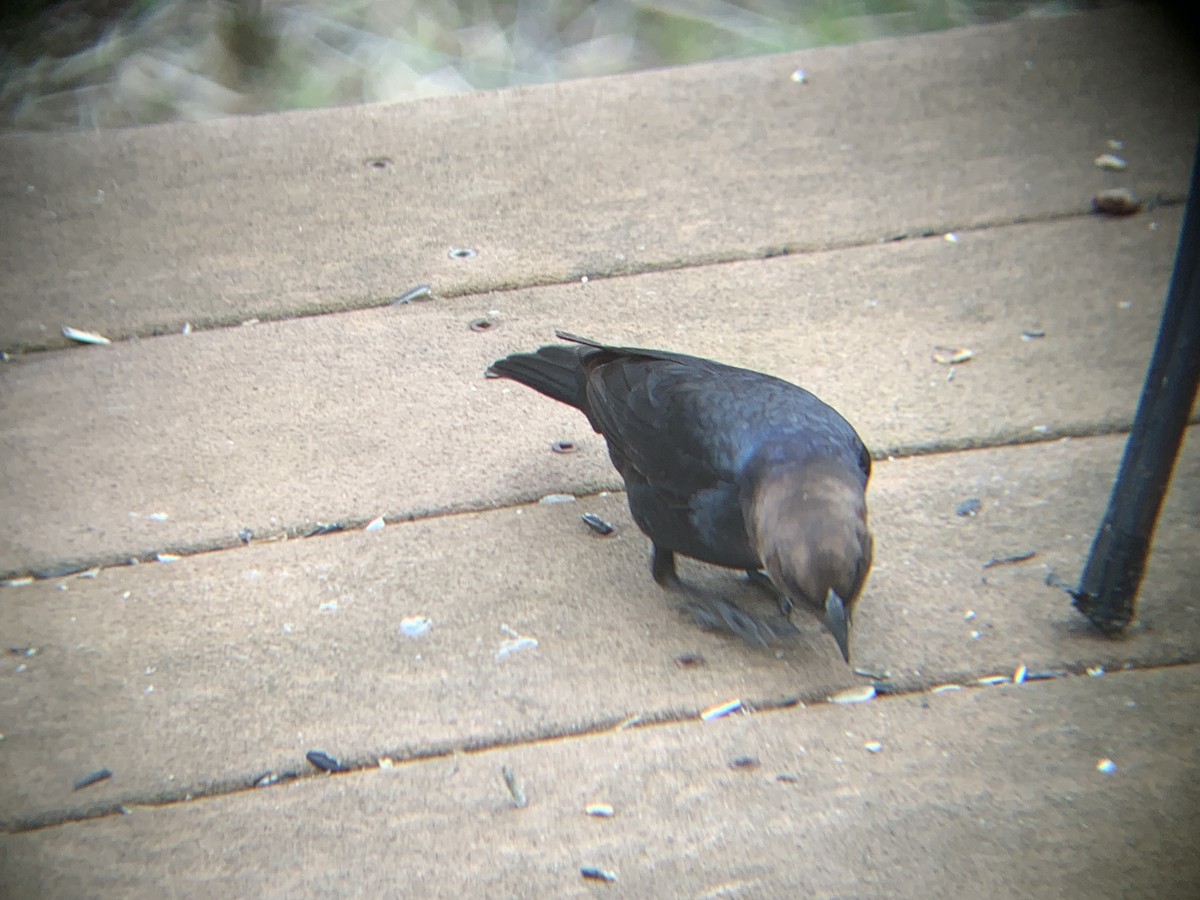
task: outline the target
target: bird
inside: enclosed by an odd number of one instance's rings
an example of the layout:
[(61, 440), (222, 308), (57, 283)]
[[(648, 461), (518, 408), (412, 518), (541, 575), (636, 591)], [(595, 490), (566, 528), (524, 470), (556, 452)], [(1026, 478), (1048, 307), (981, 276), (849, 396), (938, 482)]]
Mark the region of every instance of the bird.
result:
[(772, 375), (665, 350), (612, 346), (557, 330), (558, 343), (527, 353), (515, 353), (492, 363), (486, 374), (511, 379), (582, 411), (595, 431), (604, 437), (611, 461), (624, 480), (631, 517), (651, 542), (650, 569), (660, 587), (692, 598), (689, 607), (701, 625), (731, 632), (760, 647), (779, 636), (782, 629), (749, 615), (724, 598), (683, 582), (676, 572), (676, 555), (745, 572), (752, 582), (773, 590), (786, 624), (796, 608), (805, 609), (823, 621), (849, 664), (851, 619), (873, 560), (873, 538), (868, 522), (866, 495), (872, 459), (860, 436), (842, 415), (805, 389)]

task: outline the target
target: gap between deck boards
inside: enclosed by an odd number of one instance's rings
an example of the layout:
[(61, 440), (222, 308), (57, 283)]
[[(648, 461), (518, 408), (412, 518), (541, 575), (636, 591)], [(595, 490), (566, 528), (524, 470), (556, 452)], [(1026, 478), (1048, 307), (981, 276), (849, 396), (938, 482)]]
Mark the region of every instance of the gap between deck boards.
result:
[[(250, 540), (234, 535), (186, 544), (173, 544), (115, 554), (60, 561), (34, 570), (16, 569), (0, 571), (0, 587), (18, 588), (29, 581), (73, 577), (94, 570), (163, 562), (161, 555), (182, 558), (292, 540), (307, 540), (361, 529), (379, 516), (368, 516), (326, 522), (318, 518), (313, 522), (285, 525), (267, 534), (255, 534)], [(966, 437), (871, 450), (873, 460), (892, 460), (1061, 441), (1065, 439), (1100, 437), (1130, 433), (1133, 418), (1117, 421), (1079, 424), (1061, 427), (1047, 426), (1046, 430), (1037, 432), (1013, 431), (985, 438)], [(449, 504), (439, 508), (399, 514), (382, 514), (386, 524), (391, 525), (511, 509), (538, 502), (540, 495), (519, 495), (502, 504)], [(603, 493), (624, 493), (623, 486), (615, 477), (611, 486), (598, 488), (575, 496), (584, 499)], [(1200, 425), (1200, 410), (1188, 418), (1188, 426)]]
[[(503, 281), (480, 288), (468, 287), (440, 292), (432, 285), (429, 297), (438, 300), (452, 300), (542, 288), (576, 283), (580, 278), (599, 281), (632, 278), (645, 275), (809, 254), (826, 253), (910, 240), (931, 239), (951, 233), (966, 233), (1036, 224), (1044, 224), (1100, 215), (1085, 209), (1034, 216), (1021, 216), (966, 225), (913, 226), (900, 232), (892, 232), (868, 241), (850, 240), (823, 242), (801, 242), (763, 247), (748, 253), (708, 254), (687, 259), (665, 260), (633, 266), (615, 265), (607, 269), (567, 274), (540, 273), (521, 280)], [(247, 310), (237, 316), (224, 316), (197, 324), (186, 321), (160, 324), (126, 333), (105, 336), (115, 343), (174, 335), (186, 326), (191, 332), (212, 331), (252, 324), (310, 318), (384, 308), (394, 304), (406, 295), (401, 293), (387, 298), (355, 301), (336, 307), (318, 304), (273, 313)], [(30, 355), (72, 349), (73, 345), (54, 341), (5, 350), (8, 355)], [(1180, 207), (1187, 198), (1181, 194), (1160, 194), (1149, 202), (1142, 214), (1156, 208)]]
[[(654, 711), (609, 718), (568, 729), (553, 729), (501, 739), (483, 736), (435, 745), (415, 751), (394, 751), (339, 758), (344, 770), (334, 773), (322, 772), (305, 763), (298, 763), (298, 768), (275, 772), (255, 769), (248, 774), (203, 786), (181, 786), (175, 790), (136, 795), (88, 806), (40, 812), (0, 823), (0, 833), (26, 833), (89, 820), (132, 814), (135, 808), (157, 808), (261, 790), (301, 780), (359, 774), (378, 768), (381, 758), (403, 765), (529, 746), (551, 741), (583, 739), (616, 731), (688, 723), (704, 726), (700, 709), (682, 711)], [(1013, 674), (1008, 680), (989, 684), (979, 680), (992, 676), (969, 673), (935, 679), (914, 679), (894, 683), (884, 680), (871, 680), (877, 691), (875, 703), (948, 689), (977, 690), (1041, 681), (1092, 677), (1095, 673), (1106, 674), (1104, 658), (1098, 656), (1094, 662), (1078, 662), (1056, 669), (1021, 673), (1021, 682)], [(744, 701), (732, 714), (756, 715), (799, 707), (814, 708), (837, 702), (828, 697), (809, 693), (781, 699)], [(1181, 658), (1154, 662), (1125, 661), (1110, 671), (1135, 672), (1180, 668), (1200, 664), (1198, 659)], [(276, 778), (261, 788), (258, 783), (268, 776)], [(500, 769), (496, 771), (498, 790), (503, 786)]]

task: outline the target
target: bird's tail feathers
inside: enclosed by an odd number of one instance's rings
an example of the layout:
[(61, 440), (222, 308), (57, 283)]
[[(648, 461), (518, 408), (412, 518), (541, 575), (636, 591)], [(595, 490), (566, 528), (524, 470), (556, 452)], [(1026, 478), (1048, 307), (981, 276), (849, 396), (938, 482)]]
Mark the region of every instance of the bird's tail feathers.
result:
[(557, 345), (547, 345), (532, 353), (514, 354), (494, 362), (488, 370), (494, 374), (512, 379), (554, 399), (580, 409), (585, 402), (582, 391), (580, 348)]

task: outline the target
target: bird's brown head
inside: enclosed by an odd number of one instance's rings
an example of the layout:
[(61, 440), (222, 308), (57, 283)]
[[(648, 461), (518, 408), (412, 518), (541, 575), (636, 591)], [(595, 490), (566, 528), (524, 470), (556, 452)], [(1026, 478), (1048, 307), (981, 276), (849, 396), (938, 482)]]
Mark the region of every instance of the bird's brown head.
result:
[(844, 658), (849, 662), (849, 632), (855, 606), (872, 563), (873, 539), (868, 527), (864, 487), (856, 474), (833, 462), (797, 466), (773, 467), (759, 474), (752, 495), (746, 498), (745, 517), (751, 540), (773, 585), (797, 607), (804, 607), (822, 619), (832, 633)]

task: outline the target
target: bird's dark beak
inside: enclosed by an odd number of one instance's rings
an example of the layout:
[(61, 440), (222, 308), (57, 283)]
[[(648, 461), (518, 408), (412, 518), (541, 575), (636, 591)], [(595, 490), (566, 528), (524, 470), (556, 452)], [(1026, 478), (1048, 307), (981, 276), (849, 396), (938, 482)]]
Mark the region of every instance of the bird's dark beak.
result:
[(827, 626), (833, 635), (846, 662), (849, 663), (849, 623), (846, 612), (844, 601), (832, 588), (828, 590), (825, 607)]

